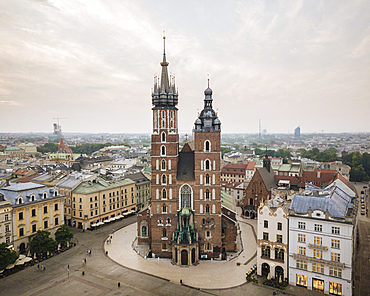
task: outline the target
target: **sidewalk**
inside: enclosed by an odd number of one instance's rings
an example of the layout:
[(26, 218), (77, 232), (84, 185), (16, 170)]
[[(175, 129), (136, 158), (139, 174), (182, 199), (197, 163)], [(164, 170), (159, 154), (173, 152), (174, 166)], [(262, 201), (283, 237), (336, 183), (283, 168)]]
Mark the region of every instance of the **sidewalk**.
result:
[[(121, 265), (135, 270), (169, 280), (175, 283), (180, 283), (180, 279), (185, 284), (196, 288), (209, 289), (221, 289), (233, 287), (246, 283), (245, 277), (247, 271), (249, 271), (256, 262), (255, 252), (256, 250), (256, 241), (252, 230), (252, 226), (245, 223), (239, 223), (240, 227), (243, 245), (244, 249), (237, 258), (229, 261), (201, 261), (198, 265), (189, 267), (181, 267), (172, 265), (170, 259), (144, 259), (132, 249), (132, 245), (136, 236), (137, 223), (134, 223), (114, 233), (111, 243), (104, 242), (104, 248), (110, 258)], [(239, 267), (236, 263), (240, 263)]]

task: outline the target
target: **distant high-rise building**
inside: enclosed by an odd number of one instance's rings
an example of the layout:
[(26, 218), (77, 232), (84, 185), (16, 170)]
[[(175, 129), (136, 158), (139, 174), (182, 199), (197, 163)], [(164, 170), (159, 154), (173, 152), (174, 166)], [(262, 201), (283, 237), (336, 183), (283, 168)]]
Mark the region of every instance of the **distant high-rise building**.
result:
[(294, 129), (294, 137), (296, 138), (300, 138), (300, 126), (298, 126), (298, 127)]

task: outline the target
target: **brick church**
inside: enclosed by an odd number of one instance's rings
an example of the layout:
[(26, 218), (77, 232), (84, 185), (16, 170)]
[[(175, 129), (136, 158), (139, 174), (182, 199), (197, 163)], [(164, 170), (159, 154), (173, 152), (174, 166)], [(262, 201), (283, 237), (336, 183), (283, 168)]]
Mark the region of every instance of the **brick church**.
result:
[(151, 204), (138, 213), (137, 226), (138, 244), (148, 244), (153, 256), (164, 258), (171, 258), (173, 263), (177, 265), (194, 265), (201, 259), (225, 259), (227, 251), (236, 251), (236, 240), (237, 230), (236, 213), (223, 205), (221, 199), (221, 171), (220, 167), (221, 157), (221, 123), (212, 106), (212, 91), (209, 87), (205, 90), (204, 107), (194, 124), (192, 140), (186, 142), (180, 152), (178, 126), (178, 95), (174, 81), (169, 79), (166, 54), (164, 49), (160, 80), (155, 82), (152, 95), (153, 115), (153, 131), (151, 141), (152, 165), (151, 188)]

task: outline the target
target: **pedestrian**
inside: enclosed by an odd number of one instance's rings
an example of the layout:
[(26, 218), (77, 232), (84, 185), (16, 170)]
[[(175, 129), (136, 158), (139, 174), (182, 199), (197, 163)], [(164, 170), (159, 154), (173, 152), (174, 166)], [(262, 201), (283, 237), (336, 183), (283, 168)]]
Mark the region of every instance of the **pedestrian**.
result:
[(44, 269), (45, 271), (46, 267), (44, 264)]
[(39, 263), (37, 266), (38, 270), (39, 270), (40, 267)]

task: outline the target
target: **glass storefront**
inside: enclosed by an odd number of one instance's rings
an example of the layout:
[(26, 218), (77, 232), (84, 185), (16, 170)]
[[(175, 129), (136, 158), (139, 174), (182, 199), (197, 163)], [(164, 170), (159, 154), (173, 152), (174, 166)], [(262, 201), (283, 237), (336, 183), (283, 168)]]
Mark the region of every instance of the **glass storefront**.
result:
[(312, 284), (313, 290), (322, 291), (324, 291), (324, 281), (319, 279), (314, 279), (313, 277)]
[(329, 282), (329, 293), (335, 295), (342, 295), (342, 284), (331, 282)]
[(297, 276), (296, 285), (306, 287), (307, 289), (307, 276), (298, 274), (295, 276)]

